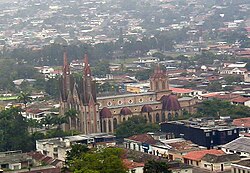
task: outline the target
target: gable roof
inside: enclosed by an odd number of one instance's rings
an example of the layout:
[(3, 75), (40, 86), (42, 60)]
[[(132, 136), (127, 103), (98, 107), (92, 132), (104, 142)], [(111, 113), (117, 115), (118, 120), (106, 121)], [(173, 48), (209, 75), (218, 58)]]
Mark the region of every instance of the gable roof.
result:
[(235, 151), (250, 153), (250, 138), (248, 137), (240, 137), (236, 139), (224, 145), (223, 144), (223, 148), (225, 148)]
[(138, 134), (140, 135), (135, 135), (128, 138), (128, 139), (139, 142), (149, 144), (153, 145), (151, 144), (156, 144), (157, 142), (151, 135), (145, 134)]
[(199, 161), (207, 154), (211, 154), (218, 155), (226, 154), (221, 150), (212, 149), (210, 150), (204, 150), (196, 151), (192, 151), (186, 154), (183, 158), (185, 159)]
[(226, 162), (235, 161), (239, 161), (240, 159), (240, 157), (236, 154), (229, 154), (217, 155), (211, 154), (207, 154), (200, 160), (203, 160), (210, 163), (219, 163)]

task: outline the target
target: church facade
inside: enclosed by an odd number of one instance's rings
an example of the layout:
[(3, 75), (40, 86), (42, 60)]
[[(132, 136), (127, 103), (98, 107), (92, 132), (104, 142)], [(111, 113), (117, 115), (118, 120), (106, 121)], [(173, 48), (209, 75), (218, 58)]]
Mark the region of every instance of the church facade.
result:
[(157, 123), (163, 122), (176, 119), (182, 115), (183, 110), (190, 112), (194, 111), (195, 100), (191, 98), (179, 98), (175, 95), (171, 94), (171, 90), (169, 90), (169, 82), (168, 77), (165, 72), (158, 67), (154, 70), (154, 72), (150, 78), (150, 91), (146, 93), (134, 94), (125, 94), (101, 97), (96, 97), (96, 84), (92, 77), (87, 55), (84, 58), (84, 64), (85, 64), (82, 76), (80, 79), (76, 78), (71, 74), (67, 58), (67, 53), (65, 50), (64, 57), (63, 74), (60, 79), (60, 115), (64, 115), (66, 111), (73, 109), (77, 111), (77, 116), (69, 118), (69, 123), (64, 125), (63, 130), (77, 130), (84, 134), (104, 132), (109, 133), (114, 133), (116, 126), (131, 117), (137, 115), (145, 117), (148, 122)]

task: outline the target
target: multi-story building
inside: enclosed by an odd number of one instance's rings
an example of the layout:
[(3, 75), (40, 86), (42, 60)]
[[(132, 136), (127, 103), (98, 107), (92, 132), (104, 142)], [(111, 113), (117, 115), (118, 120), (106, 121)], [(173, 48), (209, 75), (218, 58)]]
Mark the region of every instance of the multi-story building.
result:
[(194, 143), (208, 148), (209, 149), (214, 147), (215, 146), (222, 145), (227, 143), (239, 137), (239, 129), (235, 127), (223, 126), (215, 126), (214, 124), (208, 125), (210, 124), (204, 124), (193, 121), (181, 120), (183, 121), (175, 121), (163, 123), (161, 125), (161, 130), (162, 132), (173, 133), (175, 137), (182, 137), (187, 140), (191, 140)]

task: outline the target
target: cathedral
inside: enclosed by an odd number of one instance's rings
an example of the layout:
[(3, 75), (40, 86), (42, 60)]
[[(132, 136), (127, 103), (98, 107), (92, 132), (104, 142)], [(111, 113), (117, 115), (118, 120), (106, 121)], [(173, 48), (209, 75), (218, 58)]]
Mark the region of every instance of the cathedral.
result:
[(97, 97), (96, 90), (96, 84), (92, 76), (87, 54), (84, 57), (84, 66), (83, 73), (81, 78), (75, 78), (70, 71), (67, 54), (64, 50), (64, 56), (63, 73), (60, 79), (60, 115), (64, 115), (66, 111), (73, 109), (77, 111), (77, 116), (71, 117), (68, 123), (63, 126), (63, 130), (76, 130), (84, 134), (97, 133), (101, 132), (110, 133), (114, 133), (116, 126), (131, 117), (137, 115), (145, 117), (148, 122), (157, 123), (174, 120), (182, 116), (183, 109), (189, 112), (194, 112), (194, 106), (196, 103), (195, 99), (179, 98), (176, 95), (172, 94), (169, 88), (169, 82), (168, 77), (165, 72), (158, 67), (156, 68), (150, 78), (150, 91), (145, 93), (133, 94), (125, 94), (101, 97)]

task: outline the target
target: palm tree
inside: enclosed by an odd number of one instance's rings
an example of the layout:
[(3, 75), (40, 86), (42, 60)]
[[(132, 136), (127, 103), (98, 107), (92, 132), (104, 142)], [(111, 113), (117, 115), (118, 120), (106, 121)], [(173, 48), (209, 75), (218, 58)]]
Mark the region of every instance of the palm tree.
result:
[[(66, 112), (65, 113), (65, 117), (68, 121), (69, 125), (69, 129), (71, 129), (72, 122), (70, 121), (74, 118), (77, 118), (77, 113), (78, 113), (75, 109), (71, 109)], [(77, 119), (75, 120), (77, 121)], [(77, 122), (75, 123), (77, 124)]]
[(38, 120), (30, 118), (31, 119), (27, 119), (28, 127), (30, 128), (32, 135), (33, 133), (34, 127), (35, 129), (41, 127), (41, 125)]
[(32, 98), (31, 98), (29, 93), (23, 92), (21, 92), (18, 96), (18, 98), (17, 98), (19, 102), (21, 102), (25, 105), (25, 109), (26, 111), (27, 103), (30, 102), (31, 102)]
[(53, 116), (53, 124), (56, 125), (57, 125), (57, 129), (60, 129), (61, 125), (67, 122), (67, 121), (66, 117), (62, 116)]
[(53, 116), (50, 114), (46, 116), (41, 120), (41, 124), (42, 124), (46, 127), (44, 128), (49, 130), (50, 129), (50, 125), (54, 124), (53, 123)]

